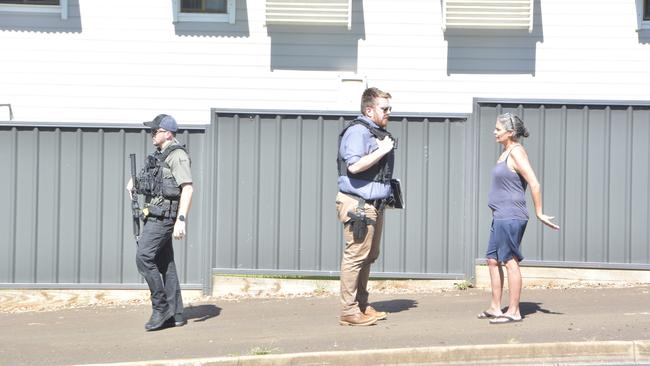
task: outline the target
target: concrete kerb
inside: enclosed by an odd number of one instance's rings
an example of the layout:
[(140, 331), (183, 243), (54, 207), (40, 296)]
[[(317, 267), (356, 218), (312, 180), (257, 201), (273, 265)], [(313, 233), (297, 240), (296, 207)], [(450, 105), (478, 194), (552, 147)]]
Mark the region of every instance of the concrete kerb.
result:
[[(530, 266), (521, 266), (521, 274), (526, 288), (552, 287), (573, 287), (600, 286), (604, 285), (609, 286), (615, 286), (646, 285), (650, 283), (650, 271), (646, 270), (618, 269), (572, 268), (540, 267)], [(476, 279), (475, 284), (477, 288), (490, 288), (490, 281), (489, 272), (486, 264), (480, 264), (475, 266)]]
[(610, 341), (518, 344), (462, 346), (410, 348), (375, 350), (319, 352), (270, 355), (209, 358), (176, 360), (164, 360), (103, 364), (94, 364), (93, 366), (228, 366), (300, 366), (333, 365), (360, 366), (400, 365), (421, 366), (454, 365), (511, 365), (524, 363), (528, 365), (561, 364), (569, 365), (574, 364), (584, 365), (609, 363), (642, 364), (650, 364), (650, 340), (639, 340), (635, 341)]
[[(266, 297), (303, 296), (338, 294), (340, 283), (338, 279), (282, 278), (212, 274), (213, 289), (211, 296), (217, 298)], [(635, 285), (646, 285), (650, 283), (650, 272), (646, 270), (622, 270), (559, 268), (521, 267), (525, 288), (555, 288), (605, 286), (615, 287)], [(369, 291), (373, 293), (434, 293), (443, 291), (456, 290), (471, 285), (469, 281), (457, 280), (398, 279), (394, 280), (374, 278), (369, 281)], [(477, 265), (474, 288), (490, 290), (490, 281), (487, 266), (483, 265)]]

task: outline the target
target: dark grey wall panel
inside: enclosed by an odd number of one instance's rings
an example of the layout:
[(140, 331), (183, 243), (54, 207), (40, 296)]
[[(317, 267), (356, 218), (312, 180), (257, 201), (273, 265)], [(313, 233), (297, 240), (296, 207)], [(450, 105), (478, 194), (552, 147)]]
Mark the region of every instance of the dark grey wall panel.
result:
[[(182, 283), (202, 284), (207, 281), (205, 268), (207, 267), (208, 253), (207, 246), (203, 234), (210, 222), (204, 222), (203, 213), (206, 205), (211, 205), (205, 200), (212, 198), (209, 194), (211, 183), (206, 172), (207, 164), (205, 157), (205, 150), (206, 146), (205, 131), (201, 129), (195, 130), (183, 130), (177, 135), (177, 139), (186, 145), (191, 157), (193, 179), (195, 180), (192, 205), (188, 219), (188, 231), (186, 237), (181, 241), (175, 241), (175, 257)], [(134, 268), (128, 263), (130, 269)]]
[[(13, 276), (16, 282), (30, 282), (35, 281), (37, 248), (36, 238), (38, 203), (37, 189), (38, 166), (37, 162), (38, 148), (38, 135), (36, 130), (24, 130), (17, 133), (17, 158), (20, 157), (15, 178), (16, 192), (16, 208), (15, 242), (10, 244), (14, 247), (14, 259), (15, 263)], [(33, 161), (33, 164), (24, 164), (23, 161)]]
[[(338, 136), (343, 127), (354, 115), (344, 113), (215, 111), (212, 127), (208, 130), (211, 160), (215, 161), (216, 205), (207, 211), (208, 220), (217, 223), (212, 238), (215, 270), (221, 272), (257, 272), (321, 274), (334, 274), (338, 272), (343, 244), (341, 224), (336, 220), (335, 203), (337, 174), (335, 161), (338, 147)], [(374, 273), (387, 276), (463, 277), (463, 260), (462, 223), (463, 219), (465, 118), (453, 119), (433, 116), (397, 117), (390, 122), (389, 129), (398, 139), (396, 174), (404, 183), (408, 209), (387, 211), (382, 252), (376, 264)]]
[(530, 138), (523, 140), (533, 167), (542, 186), (544, 211), (557, 217), (556, 221), (563, 227), (559, 232), (545, 228), (535, 219), (532, 201), (527, 193), (529, 211), (531, 218), (522, 244), (524, 256), (535, 262), (573, 263), (578, 262), (612, 264), (649, 264), (648, 234), (648, 220), (650, 208), (648, 185), (650, 174), (648, 141), (650, 141), (650, 107), (643, 103), (576, 102), (572, 103), (497, 101), (478, 100), (475, 115), (480, 144), (478, 187), (478, 233), (477, 257), (482, 257), (486, 248), (491, 215), (487, 206), (490, 172), (501, 149), (492, 136), (496, 115), (505, 112), (515, 112), (522, 117), (531, 134)]
[[(7, 240), (0, 241), (0, 251), (3, 255), (0, 283), (24, 286), (39, 284), (46, 286), (140, 286), (142, 281), (135, 266), (135, 242), (133, 238), (129, 204), (124, 188), (130, 174), (128, 155), (132, 152), (137, 154), (140, 169), (146, 152), (152, 150), (149, 132), (140, 128), (101, 128), (89, 126), (22, 125), (18, 123), (0, 126), (0, 151), (8, 166), (7, 176), (0, 183), (1, 197), (6, 204), (0, 210), (1, 229), (7, 233)], [(196, 220), (190, 220), (188, 239), (174, 243), (182, 280), (186, 284), (200, 286), (204, 279), (200, 214), (196, 214)], [(202, 211), (202, 153), (204, 141), (204, 128), (183, 131), (178, 137), (192, 152), (197, 192), (192, 213)]]
[(7, 168), (5, 179), (0, 179), (0, 192), (6, 192), (5, 199), (5, 204), (0, 205), (0, 231), (5, 233), (6, 240), (0, 242), (4, 242), (0, 247), (0, 278), (7, 282), (14, 282), (15, 249), (16, 233), (15, 229), (16, 221), (16, 200), (17, 180), (13, 177), (17, 177), (16, 144), (17, 131), (13, 129), (0, 134), (0, 155), (4, 158)]
[(646, 110), (634, 110), (632, 116), (633, 120), (632, 129), (632, 145), (634, 149), (633, 153), (635, 156), (631, 163), (632, 176), (631, 185), (631, 206), (632, 216), (630, 220), (630, 254), (632, 258), (640, 258), (639, 261), (646, 263), (650, 263), (650, 238), (648, 218), (650, 217), (650, 195), (648, 189), (648, 182), (650, 182), (650, 113)]

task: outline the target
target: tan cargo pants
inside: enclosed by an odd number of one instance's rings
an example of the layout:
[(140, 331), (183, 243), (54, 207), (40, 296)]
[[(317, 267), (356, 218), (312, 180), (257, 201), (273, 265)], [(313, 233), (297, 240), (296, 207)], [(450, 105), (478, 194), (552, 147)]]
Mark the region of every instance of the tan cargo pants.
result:
[[(383, 224), (383, 210), (379, 211), (373, 206), (366, 203), (364, 207), (365, 215), (376, 223), (367, 226), (368, 230), (365, 240), (355, 243), (350, 225), (344, 225), (344, 232), (345, 248), (343, 252), (340, 273), (340, 284), (341, 316), (352, 315), (358, 313), (368, 305), (368, 295), (367, 286), (371, 264), (379, 257), (382, 228)], [(336, 198), (336, 205), (339, 221), (345, 223), (350, 220), (348, 212), (354, 212), (358, 205), (358, 200), (339, 191)]]

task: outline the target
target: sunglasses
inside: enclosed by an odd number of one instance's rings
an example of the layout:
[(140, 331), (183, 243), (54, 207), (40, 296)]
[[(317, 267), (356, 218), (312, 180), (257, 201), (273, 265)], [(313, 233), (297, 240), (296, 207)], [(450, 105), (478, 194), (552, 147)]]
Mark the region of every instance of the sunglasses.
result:
[(156, 136), (159, 132), (167, 132), (166, 130), (160, 129), (154, 129), (156, 130), (152, 130), (151, 133), (152, 136)]

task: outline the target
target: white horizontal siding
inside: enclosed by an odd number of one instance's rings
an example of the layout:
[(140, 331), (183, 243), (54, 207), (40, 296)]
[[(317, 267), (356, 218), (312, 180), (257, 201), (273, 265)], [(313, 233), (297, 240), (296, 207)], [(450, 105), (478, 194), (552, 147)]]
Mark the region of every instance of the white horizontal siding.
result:
[[(301, 28), (308, 34), (272, 33), (265, 26), (265, 3), (261, 1), (238, 1), (236, 28), (245, 30), (232, 34), (215, 32), (200, 36), (183, 36), (175, 34), (170, 2), (152, 0), (103, 2), (80, 0), (80, 8), (69, 13), (82, 24), (79, 32), (38, 32), (0, 28), (0, 104), (11, 103), (17, 121), (129, 122), (145, 120), (161, 112), (170, 113), (185, 123), (209, 123), (209, 108), (356, 110), (359, 102), (344, 98), (340, 77), (356, 74), (370, 84), (392, 92), (395, 110), (419, 112), (470, 112), (472, 97), (576, 99), (648, 99), (650, 48), (636, 33), (636, 9), (634, 3), (611, 0), (592, 0), (587, 7), (581, 0), (550, 0), (537, 3), (534, 33), (501, 33), (496, 37), (488, 33), (448, 34), (441, 31), (441, 3), (428, 0), (403, 0), (398, 5), (388, 0), (355, 0), (352, 29)], [(332, 55), (351, 53), (355, 68), (338, 70), (300, 69), (300, 65), (323, 62)], [(272, 69), (272, 57), (294, 67)], [(7, 108), (0, 108), (0, 121), (8, 118)], [(454, 72), (454, 68), (475, 67), (463, 73)]]

